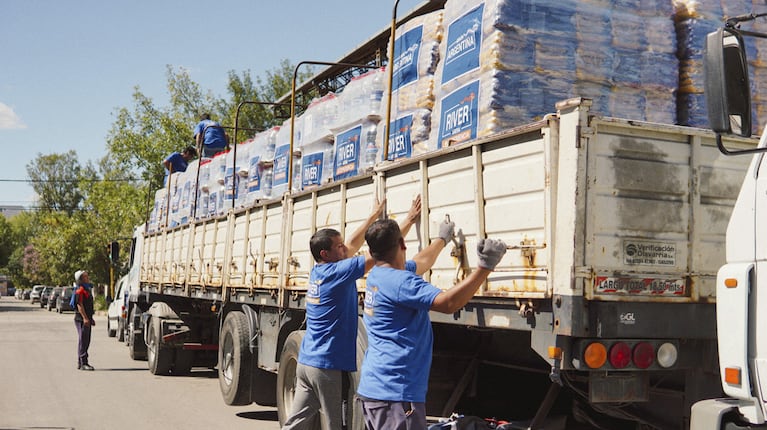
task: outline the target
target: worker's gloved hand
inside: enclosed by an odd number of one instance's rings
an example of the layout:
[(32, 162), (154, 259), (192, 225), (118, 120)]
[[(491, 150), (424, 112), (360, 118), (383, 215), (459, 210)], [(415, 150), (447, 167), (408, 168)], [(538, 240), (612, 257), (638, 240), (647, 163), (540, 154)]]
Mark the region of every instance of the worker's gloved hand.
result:
[(452, 241), (455, 236), (455, 223), (451, 221), (446, 221), (442, 223), (441, 222), (439, 232), (439, 237), (444, 241), (446, 245), (451, 241)]
[(477, 247), (477, 252), (479, 259), (479, 267), (484, 268), (489, 270), (493, 270), (506, 252), (507, 245), (502, 240), (486, 239), (481, 239)]

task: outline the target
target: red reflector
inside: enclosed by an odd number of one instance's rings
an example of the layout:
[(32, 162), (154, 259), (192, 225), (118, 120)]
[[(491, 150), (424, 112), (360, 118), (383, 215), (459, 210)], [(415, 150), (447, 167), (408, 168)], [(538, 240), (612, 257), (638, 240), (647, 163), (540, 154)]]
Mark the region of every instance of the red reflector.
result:
[(636, 367), (641, 369), (645, 369), (652, 365), (655, 356), (655, 352), (653, 347), (650, 343), (646, 342), (639, 342), (634, 346), (633, 353), (633, 360)]
[(618, 342), (610, 348), (609, 356), (609, 360), (612, 366), (617, 369), (621, 369), (627, 367), (631, 360), (631, 350), (627, 344), (623, 342)]

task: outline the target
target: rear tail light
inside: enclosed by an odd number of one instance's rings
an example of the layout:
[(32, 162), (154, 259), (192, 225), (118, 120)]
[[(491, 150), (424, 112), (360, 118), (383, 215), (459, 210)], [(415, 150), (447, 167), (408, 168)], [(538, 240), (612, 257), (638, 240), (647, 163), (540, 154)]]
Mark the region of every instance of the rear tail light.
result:
[(678, 355), (677, 349), (675, 345), (671, 343), (664, 343), (658, 348), (657, 359), (660, 366), (664, 368), (668, 368), (672, 366), (676, 363)]
[(635, 366), (640, 369), (645, 369), (651, 366), (654, 360), (655, 356), (655, 352), (653, 347), (650, 343), (646, 342), (639, 342), (634, 346), (633, 351), (633, 361)]
[(589, 368), (595, 369), (603, 366), (606, 362), (607, 354), (605, 346), (600, 343), (595, 342), (588, 345), (584, 352), (584, 360), (586, 364)]
[(624, 370), (667, 369), (676, 365), (678, 358), (678, 346), (673, 341), (628, 339), (617, 340), (593, 339), (581, 339), (576, 344), (576, 350), (582, 351), (579, 357), (576, 353), (573, 357), (573, 366), (578, 369), (593, 370)]
[(628, 366), (631, 361), (631, 350), (629, 346), (624, 342), (619, 342), (610, 347), (609, 360), (612, 366), (617, 369), (622, 369)]

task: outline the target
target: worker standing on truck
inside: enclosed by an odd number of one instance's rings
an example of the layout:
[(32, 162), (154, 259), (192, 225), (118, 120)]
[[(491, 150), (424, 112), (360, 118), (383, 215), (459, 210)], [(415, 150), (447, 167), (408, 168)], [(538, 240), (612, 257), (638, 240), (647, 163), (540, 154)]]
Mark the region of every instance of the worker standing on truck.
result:
[[(296, 373), (295, 395), (289, 417), (283, 426), (283, 430), (309, 428), (321, 409), (329, 429), (341, 429), (343, 425), (343, 407), (347, 394), (348, 372), (356, 371), (356, 344), (358, 317), (358, 304), (356, 280), (362, 277), (373, 265), (372, 256), (354, 256), (364, 243), (364, 232), (383, 214), (385, 199), (377, 204), (365, 223), (355, 230), (345, 244), (339, 231), (331, 229), (320, 229), (310, 238), (310, 249), (316, 263), (310, 274), (309, 286), (306, 296), (306, 331), (300, 348)], [(402, 226), (403, 231), (407, 232), (420, 215), (421, 209), (420, 195), (414, 199)]]
[(164, 182), (167, 187), (167, 178), (173, 173), (186, 171), (189, 162), (197, 156), (197, 152), (196, 148), (192, 146), (188, 146), (181, 153), (177, 152), (173, 152), (163, 160), (163, 164), (166, 174)]
[(203, 113), (200, 117), (200, 121), (195, 127), (193, 135), (198, 149), (202, 157), (207, 158), (211, 158), (217, 153), (222, 151), (226, 148), (228, 141), (228, 137), (224, 130), (218, 122), (211, 120), (209, 113)]
[(484, 239), (478, 243), (479, 267), (458, 284), (444, 292), (415, 274), (416, 268), (412, 261), (405, 261), (406, 246), (398, 225), (388, 220), (378, 220), (367, 230), (366, 239), (375, 264), (367, 277), (363, 316), (368, 335), (368, 346), (362, 366), (358, 394), (367, 430), (398, 428), (427, 429), (425, 402), (432, 356), (433, 335), (429, 315), (430, 310), (450, 314), (457, 312), (470, 300), (506, 252), (506, 244), (500, 240)]
[(76, 304), (74, 320), (78, 333), (78, 369), (82, 370), (91, 371), (95, 369), (89, 364), (89, 356), (88, 351), (91, 339), (92, 326), (95, 326), (94, 313), (94, 304), (92, 288), (87, 271), (79, 270), (74, 275), (76, 283), (75, 289), (72, 293), (76, 296), (75, 301)]

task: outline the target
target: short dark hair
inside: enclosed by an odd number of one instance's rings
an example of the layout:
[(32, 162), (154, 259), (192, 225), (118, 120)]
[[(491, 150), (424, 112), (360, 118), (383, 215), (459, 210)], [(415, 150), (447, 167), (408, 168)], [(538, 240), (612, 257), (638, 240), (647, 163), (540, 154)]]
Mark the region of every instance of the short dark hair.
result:
[(189, 146), (185, 148), (183, 152), (186, 153), (190, 154), (193, 157), (197, 157), (197, 149), (193, 146)]
[(365, 238), (368, 245), (371, 256), (377, 261), (382, 261), (391, 262), (396, 254), (402, 234), (398, 225), (393, 219), (382, 219), (374, 222), (366, 231)]
[(200, 116), (200, 120), (210, 120), (210, 114), (208, 113), (202, 113)]
[(318, 230), (316, 233), (314, 233), (310, 239), (310, 250), (316, 262), (320, 262), (323, 261), (320, 253), (322, 250), (329, 251), (333, 243), (333, 238), (341, 236), (340, 232), (336, 230), (328, 228)]

